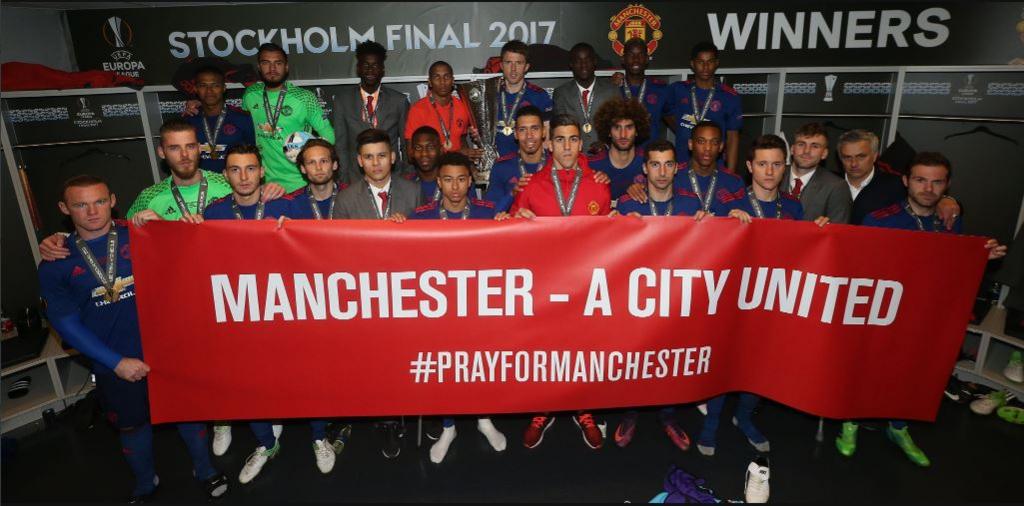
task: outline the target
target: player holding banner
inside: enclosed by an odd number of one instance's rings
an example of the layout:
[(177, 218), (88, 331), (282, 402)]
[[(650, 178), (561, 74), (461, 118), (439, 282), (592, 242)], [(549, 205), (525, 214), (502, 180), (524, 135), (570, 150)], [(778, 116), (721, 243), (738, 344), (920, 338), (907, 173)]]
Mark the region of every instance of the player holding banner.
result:
[[(154, 470), (153, 446), (146, 377), (151, 369), (143, 360), (127, 224), (112, 221), (112, 212), (117, 200), (104, 180), (83, 174), (64, 182), (60, 211), (70, 217), (76, 231), (68, 238), (75, 250), (65, 259), (40, 263), (39, 277), (42, 296), (47, 302), (47, 317), (61, 338), (91, 360), (100, 402), (111, 424), (118, 429), (123, 453), (135, 477), (135, 484), (128, 503), (148, 502), (160, 482)], [(192, 459), (194, 473), (211, 499), (222, 496), (228, 489), (228, 479), (214, 467), (209, 457), (206, 427), (201, 423), (183, 423), (176, 425)]]

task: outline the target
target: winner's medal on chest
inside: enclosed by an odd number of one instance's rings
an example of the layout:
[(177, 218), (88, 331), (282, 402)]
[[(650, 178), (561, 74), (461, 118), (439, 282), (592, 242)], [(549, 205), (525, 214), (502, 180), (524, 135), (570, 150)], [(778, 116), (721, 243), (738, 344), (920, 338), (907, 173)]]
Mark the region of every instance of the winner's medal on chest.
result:
[(118, 234), (112, 223), (111, 228), (107, 235), (107, 263), (105, 271), (101, 268), (97, 259), (92, 253), (85, 241), (80, 237), (76, 237), (75, 242), (76, 249), (80, 252), (94, 278), (104, 287), (104, 299), (110, 304), (119, 302), (121, 288), (116, 285), (117, 265), (117, 254)]

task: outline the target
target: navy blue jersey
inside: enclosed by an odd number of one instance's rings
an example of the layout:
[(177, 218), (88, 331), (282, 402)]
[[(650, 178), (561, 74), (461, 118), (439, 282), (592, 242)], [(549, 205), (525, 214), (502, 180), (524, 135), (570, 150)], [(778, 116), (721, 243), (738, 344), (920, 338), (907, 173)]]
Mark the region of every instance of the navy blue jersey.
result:
[(218, 159), (212, 159), (208, 140), (202, 123), (204, 118), (212, 134), (219, 116), (205, 116), (201, 114), (185, 119), (195, 127), (200, 149), (200, 160), (199, 164), (201, 169), (222, 173), (225, 167), (225, 154), (231, 147), (241, 144), (255, 145), (254, 126), (250, 115), (243, 111), (225, 105), (226, 115), (219, 134), (214, 134), (217, 140)]
[[(715, 184), (712, 200), (712, 204), (717, 203), (721, 205), (726, 201), (732, 200), (744, 192), (745, 186), (742, 179), (738, 176), (719, 169), (716, 171)], [(706, 199), (708, 190), (712, 179), (712, 175), (704, 176), (695, 173), (699, 189), (693, 189), (689, 175), (690, 171), (686, 164), (682, 164), (674, 179), (674, 187), (678, 190), (685, 190), (700, 196)]]
[[(520, 177), (519, 165), (520, 157), (518, 151), (500, 157), (492, 167), (489, 177), (488, 187), (483, 200), (493, 202), (497, 211), (508, 211), (514, 200), (512, 190), (516, 187)], [(543, 165), (543, 156), (542, 161), (535, 164), (524, 163), (523, 168), (529, 174), (535, 174)]]
[[(462, 219), (462, 213), (452, 213), (444, 210), (440, 201), (433, 201), (425, 205), (416, 208), (410, 219), (441, 219), (440, 213), (444, 212), (447, 219), (454, 220), (458, 220)], [(495, 203), (486, 200), (470, 199), (469, 204), (470, 212), (469, 219), (492, 219), (496, 216)]]
[[(132, 263), (130, 253), (128, 227), (119, 224), (115, 224), (118, 235), (116, 287), (120, 288), (119, 302), (111, 303), (105, 300), (106, 289), (96, 280), (83, 257), (74, 245), (77, 234), (73, 234), (66, 239), (71, 253), (66, 259), (42, 262), (38, 269), (41, 293), (46, 302), (47, 319), (54, 321), (77, 313), (85, 327), (95, 334), (102, 343), (121, 356), (142, 359), (142, 348), (137, 314)], [(105, 273), (107, 264), (107, 235), (85, 242)], [(110, 364), (103, 364), (94, 359), (93, 368), (98, 372), (111, 373)]]
[[(797, 220), (803, 220), (803, 208), (800, 200), (788, 193), (780, 191), (779, 198), (782, 208), (782, 214), (778, 217), (778, 205), (776, 201), (766, 202), (755, 199), (759, 206), (765, 218), (775, 218)], [(757, 218), (758, 214), (754, 211), (745, 188), (739, 192), (724, 195), (722, 200), (716, 199), (711, 208), (715, 216), (727, 216), (732, 209), (739, 209), (745, 211), (752, 217)]]
[[(293, 219), (317, 219), (312, 210), (311, 201), (312, 194), (309, 185), (297, 190), (286, 196), (284, 200), (288, 200), (290, 207), (288, 211), (285, 215)], [(323, 219), (331, 219), (331, 204), (334, 200), (333, 196), (326, 199), (315, 201)], [(338, 190), (344, 189), (347, 185), (340, 184)]]
[[(224, 220), (236, 219), (233, 208), (233, 195), (228, 195), (209, 204), (204, 211), (203, 215), (204, 219), (226, 219)], [(293, 199), (289, 198), (291, 194), (281, 198), (269, 201), (264, 204), (263, 219), (271, 218), (275, 219), (281, 216), (288, 216), (292, 206)], [(259, 203), (247, 206), (238, 206), (244, 220), (255, 219)]]
[[(642, 104), (648, 112), (650, 119), (650, 137), (637, 145), (644, 147), (652, 140), (662, 138), (663, 123), (662, 117), (668, 113), (669, 97), (669, 87), (665, 81), (659, 78), (647, 77), (646, 85), (642, 99)], [(639, 98), (639, 93), (642, 86), (628, 86), (631, 96), (635, 99)], [(621, 97), (626, 97), (626, 83), (619, 87)]]
[[(688, 143), (697, 117), (701, 112), (711, 91), (697, 86), (693, 80), (673, 83), (668, 89), (668, 104), (665, 110), (667, 115), (674, 116), (676, 123), (675, 143), (677, 160), (681, 162), (689, 160), (690, 154)], [(704, 119), (715, 123), (721, 127), (723, 132), (723, 146), (725, 139), (725, 133), (729, 131), (739, 131), (742, 126), (742, 113), (740, 96), (732, 87), (718, 82), (715, 87), (715, 92)], [(695, 113), (690, 90), (695, 89), (697, 101)]]
[[(526, 81), (524, 87), (524, 93), (515, 111), (511, 111), (511, 119), (514, 120), (516, 114), (523, 106), (532, 105), (540, 109), (544, 121), (550, 120), (554, 106), (551, 98), (545, 89)], [(495, 139), (496, 148), (500, 156), (518, 151), (518, 145), (513, 131), (511, 135), (505, 135), (501, 127), (497, 127)], [(510, 111), (515, 102), (516, 94), (505, 91), (505, 109)], [(504, 88), (499, 88), (497, 108), (496, 121), (502, 120), (501, 97), (500, 91)]]
[[(865, 216), (862, 225), (915, 231), (920, 231), (917, 220), (907, 211), (908, 201), (905, 199), (898, 203), (875, 211)], [(921, 227), (927, 232), (949, 233), (958, 235), (962, 233), (962, 224), (961, 217), (957, 217), (952, 230), (947, 230), (942, 221), (935, 215), (918, 217)]]
[[(668, 210), (669, 202), (671, 202), (672, 208), (672, 216), (692, 216), (701, 209), (700, 202), (696, 195), (691, 192), (684, 190), (676, 190), (671, 200), (664, 202), (655, 202), (655, 208), (658, 216), (665, 216)], [(618, 199), (616, 206), (616, 211), (624, 215), (634, 212), (644, 216), (651, 216), (650, 204), (647, 202), (641, 203), (633, 199), (627, 193)]]
[(646, 181), (643, 170), (644, 156), (642, 148), (635, 148), (635, 155), (632, 161), (624, 168), (615, 167), (612, 163), (607, 151), (603, 151), (588, 158), (589, 166), (594, 170), (605, 173), (611, 181), (610, 185), (611, 197), (614, 200), (624, 195), (630, 186), (635, 183), (642, 183)]

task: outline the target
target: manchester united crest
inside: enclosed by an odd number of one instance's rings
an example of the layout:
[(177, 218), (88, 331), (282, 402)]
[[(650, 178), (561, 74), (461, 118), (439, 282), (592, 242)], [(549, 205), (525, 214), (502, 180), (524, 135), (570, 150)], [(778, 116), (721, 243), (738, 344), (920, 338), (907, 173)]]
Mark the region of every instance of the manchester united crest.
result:
[(610, 30), (608, 37), (616, 54), (622, 57), (624, 50), (624, 42), (636, 38), (646, 41), (649, 55), (654, 53), (662, 36), (660, 16), (655, 15), (652, 11), (640, 4), (631, 4), (610, 18)]
[(592, 200), (588, 203), (587, 208), (590, 215), (597, 215), (600, 210), (600, 206), (597, 202)]

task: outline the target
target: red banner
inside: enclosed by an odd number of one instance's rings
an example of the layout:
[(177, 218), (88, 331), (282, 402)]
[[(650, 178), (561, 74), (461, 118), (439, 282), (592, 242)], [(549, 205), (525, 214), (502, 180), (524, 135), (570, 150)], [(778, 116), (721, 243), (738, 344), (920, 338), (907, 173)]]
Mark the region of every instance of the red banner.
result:
[(152, 223), (132, 231), (132, 251), (145, 358), (152, 368), (149, 383), (153, 421), (441, 414), (487, 414), (609, 408), (695, 402), (727, 391), (750, 391), (813, 414), (834, 418), (889, 418), (933, 420), (960, 346), (986, 259), (983, 239), (861, 227), (761, 220), (749, 225), (718, 217), (697, 223), (690, 219), (581, 217), (565, 219), (391, 223), (372, 221), (289, 221), (279, 231), (275, 222)]

